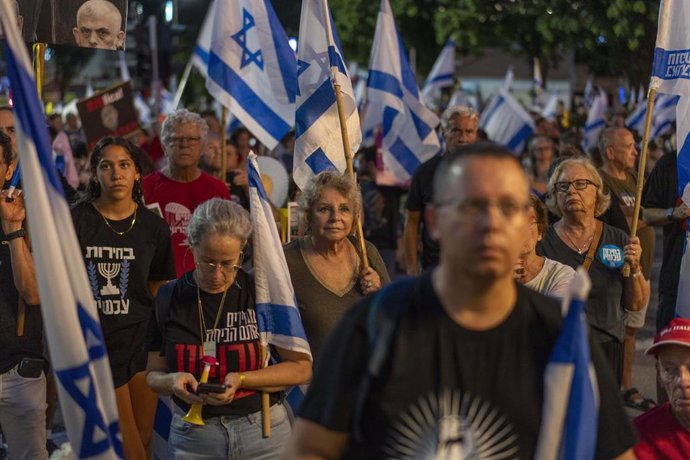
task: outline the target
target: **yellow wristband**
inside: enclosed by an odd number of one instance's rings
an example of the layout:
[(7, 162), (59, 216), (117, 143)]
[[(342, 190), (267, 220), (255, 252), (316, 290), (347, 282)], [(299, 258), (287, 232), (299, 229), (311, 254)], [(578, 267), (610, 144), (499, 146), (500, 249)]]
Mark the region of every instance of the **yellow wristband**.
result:
[(246, 379), (246, 375), (244, 374), (240, 374), (240, 382), (239, 386), (240, 388), (243, 387), (244, 384)]

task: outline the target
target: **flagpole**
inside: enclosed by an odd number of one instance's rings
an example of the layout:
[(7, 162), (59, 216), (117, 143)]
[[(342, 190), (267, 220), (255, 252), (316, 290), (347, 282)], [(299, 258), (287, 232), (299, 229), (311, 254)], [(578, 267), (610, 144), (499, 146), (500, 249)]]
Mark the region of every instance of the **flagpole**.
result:
[[(636, 236), (638, 228), (639, 216), (641, 205), (642, 194), (644, 182), (644, 173), (646, 166), (646, 162), (648, 151), (649, 137), (650, 133), (656, 94), (656, 85), (651, 84), (649, 91), (647, 105), (647, 112), (645, 122), (645, 127), (642, 142), (641, 152), (639, 157), (635, 201), (631, 225), (631, 238)], [(630, 276), (630, 265), (626, 261), (622, 269), (622, 275), (626, 278)]]
[[(342, 97), (341, 87), (336, 78), (336, 68), (331, 65), (331, 79), (336, 98), (336, 102), (340, 124), (343, 149), (347, 167), (347, 172), (354, 184), (356, 185), (356, 179), (353, 167), (347, 122)], [(356, 236), (362, 261), (362, 268), (369, 269), (369, 263), (364, 238), (361, 217), (361, 212), (360, 216), (356, 218), (354, 223)], [(327, 0), (323, 0), (324, 8), (324, 12), (326, 16), (324, 24), (326, 28), (328, 46), (330, 47), (333, 42), (328, 5)]]
[(193, 63), (193, 58), (190, 58), (183, 72), (180, 83), (175, 94), (171, 107), (171, 111), (175, 111), (179, 105), (183, 92), (186, 87), (188, 80), (190, 76)]
[(221, 128), (222, 126), (221, 135), (221, 164), (219, 174), (219, 179), (225, 183), (227, 176), (227, 149), (226, 145), (227, 139), (227, 108), (221, 104), (222, 108), (221, 115)]

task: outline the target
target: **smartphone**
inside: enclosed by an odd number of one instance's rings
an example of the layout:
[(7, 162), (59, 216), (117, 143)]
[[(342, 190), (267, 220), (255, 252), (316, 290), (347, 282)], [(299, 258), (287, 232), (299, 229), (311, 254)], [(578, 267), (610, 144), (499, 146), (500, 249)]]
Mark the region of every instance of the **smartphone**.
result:
[(17, 374), (25, 378), (39, 378), (44, 369), (45, 362), (43, 359), (35, 358), (23, 358), (20, 362), (17, 369)]
[(196, 394), (217, 393), (224, 393), (227, 388), (227, 384), (211, 383), (200, 383), (197, 388)]

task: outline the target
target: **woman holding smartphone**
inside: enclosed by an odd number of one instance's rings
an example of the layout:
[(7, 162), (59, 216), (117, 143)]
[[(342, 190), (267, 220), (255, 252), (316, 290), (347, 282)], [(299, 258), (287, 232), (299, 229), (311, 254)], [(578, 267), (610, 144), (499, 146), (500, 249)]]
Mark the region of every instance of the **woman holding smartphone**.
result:
[(84, 197), (72, 208), (72, 216), (84, 259), (93, 295), (97, 305), (113, 377), (122, 433), (125, 459), (147, 459), (151, 438), (157, 398), (147, 385), (145, 379), (146, 353), (144, 349), (147, 322), (151, 316), (155, 294), (160, 286), (175, 277), (174, 262), (170, 240), (170, 231), (164, 220), (144, 206), (142, 200), (140, 151), (127, 140), (116, 137), (106, 137), (96, 145), (90, 160), (92, 174)]

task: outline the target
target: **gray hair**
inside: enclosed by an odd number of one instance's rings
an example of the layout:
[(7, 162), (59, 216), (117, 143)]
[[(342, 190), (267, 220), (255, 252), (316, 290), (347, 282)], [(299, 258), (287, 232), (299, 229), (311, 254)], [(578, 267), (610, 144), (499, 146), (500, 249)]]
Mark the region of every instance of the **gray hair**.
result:
[(443, 131), (447, 131), (450, 127), (450, 122), (456, 117), (465, 117), (475, 121), (479, 124), (479, 115), (477, 111), (473, 108), (468, 106), (462, 106), (454, 105), (448, 107), (443, 113), (441, 117), (441, 124)]
[(610, 194), (604, 190), (602, 178), (601, 177), (591, 160), (585, 157), (574, 157), (565, 159), (557, 165), (549, 179), (548, 186), (548, 195), (546, 200), (546, 204), (550, 211), (559, 217), (563, 217), (563, 214), (557, 203), (555, 185), (566, 168), (579, 165), (585, 168), (590, 176), (589, 178), (595, 185), (597, 189), (595, 207), (594, 213), (595, 217), (602, 215), (609, 207), (611, 200)]
[(252, 229), (249, 214), (243, 207), (231, 201), (218, 198), (213, 198), (198, 206), (193, 213), (187, 227), (187, 234), (189, 245), (192, 247), (198, 246), (204, 236), (211, 234), (233, 237), (245, 243), (251, 235)]
[(537, 135), (533, 137), (529, 140), (528, 146), (528, 150), (531, 155), (536, 147), (538, 142), (543, 140), (548, 141), (555, 153), (555, 145), (554, 141), (550, 137), (543, 135)]
[(598, 142), (598, 148), (603, 161), (608, 161), (606, 154), (606, 149), (613, 146), (615, 142), (616, 137), (620, 134), (620, 131), (630, 132), (627, 128), (619, 127), (606, 127), (601, 133)]
[(209, 128), (206, 122), (198, 113), (183, 108), (178, 110), (177, 110), (166, 117), (161, 128), (161, 139), (163, 144), (167, 147), (171, 146), (172, 139), (175, 135), (175, 130), (178, 126), (186, 124), (193, 124), (198, 127), (201, 139), (202, 152), (205, 147), (207, 142)]
[(350, 177), (345, 174), (341, 174), (336, 171), (325, 171), (311, 178), (300, 195), (298, 202), (299, 208), (299, 227), (303, 234), (309, 234), (312, 217), (312, 209), (314, 205), (320, 198), (324, 190), (328, 188), (334, 189), (347, 199), (353, 205), (353, 215), (356, 219), (361, 215), (362, 199), (359, 187)]

